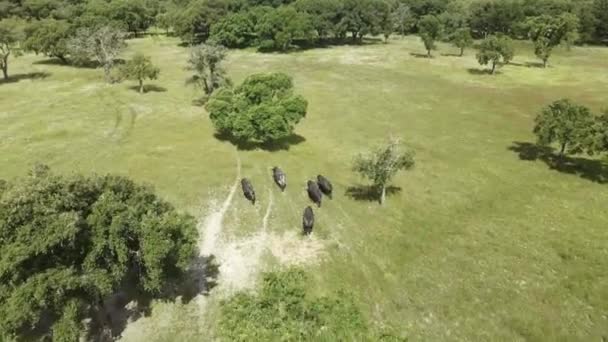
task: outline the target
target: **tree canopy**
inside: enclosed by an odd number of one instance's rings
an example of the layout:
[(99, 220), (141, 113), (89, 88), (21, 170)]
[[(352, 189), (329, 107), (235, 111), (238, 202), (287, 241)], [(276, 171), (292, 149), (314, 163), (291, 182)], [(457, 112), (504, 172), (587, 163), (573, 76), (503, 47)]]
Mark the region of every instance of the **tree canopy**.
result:
[(559, 146), (560, 155), (567, 153), (578, 153), (582, 152), (589, 147), (592, 137), (593, 116), (588, 108), (574, 103), (566, 98), (556, 101), (544, 108), (540, 114), (536, 117), (533, 131), (537, 138), (538, 145), (549, 145), (556, 142)]
[(306, 115), (307, 107), (307, 102), (302, 96), (293, 94), (293, 83), (291, 77), (282, 73), (269, 73), (249, 75), (237, 88), (225, 87), (214, 93), (207, 104), (207, 110), (216, 129), (221, 133), (228, 134), (240, 141), (259, 143), (268, 143), (288, 137), (292, 134), (296, 124)]
[(465, 49), (473, 45), (473, 39), (470, 32), (470, 28), (465, 27), (457, 29), (450, 37), (450, 40), (454, 46), (460, 49), (460, 56), (463, 56)]
[(480, 45), (479, 50), (476, 56), (479, 64), (484, 65), (491, 64), (491, 69), (490, 73), (494, 74), (497, 65), (501, 63), (509, 63), (514, 56), (514, 49), (512, 40), (508, 37), (504, 36), (494, 36), (492, 35), (483, 40)]
[(151, 58), (147, 57), (141, 53), (137, 53), (133, 58), (125, 63), (121, 68), (121, 73), (123, 77), (129, 79), (133, 80), (137, 80), (139, 84), (139, 92), (142, 93), (144, 92), (144, 87), (143, 80), (148, 79), (153, 80), (157, 78), (160, 72), (160, 69), (152, 64)]
[(545, 68), (549, 58), (554, 47), (564, 43), (568, 46), (574, 43), (577, 39), (578, 18), (572, 14), (566, 13), (556, 17), (555, 16), (543, 15), (531, 18), (525, 23), (528, 31), (528, 35), (534, 44), (535, 52), (536, 56), (542, 61)]
[(69, 54), (68, 43), (71, 33), (71, 26), (66, 20), (44, 19), (43, 20), (34, 22), (26, 28), (26, 38), (23, 44), (24, 49), (38, 53), (41, 53), (47, 56), (59, 58), (63, 63), (67, 63), (67, 57)]
[(436, 49), (435, 42), (440, 39), (443, 30), (441, 21), (436, 16), (432, 15), (428, 15), (423, 17), (422, 17), (418, 24), (419, 30), (419, 34), (424, 44), (427, 51), (427, 56), (431, 58), (431, 51)]
[(143, 293), (157, 294), (170, 282), (180, 277), (188, 266), (195, 252), (196, 232), (194, 220), (191, 216), (179, 213), (168, 203), (158, 198), (151, 189), (119, 176), (65, 176), (52, 174), (47, 167), (38, 165), (25, 177), (9, 184), (0, 193), (0, 318), (0, 331), (16, 335), (26, 330), (38, 328), (42, 319), (51, 319), (53, 340), (75, 341), (86, 330), (81, 321), (87, 317), (106, 317), (94, 313), (102, 311), (102, 300), (123, 288), (135, 289)]

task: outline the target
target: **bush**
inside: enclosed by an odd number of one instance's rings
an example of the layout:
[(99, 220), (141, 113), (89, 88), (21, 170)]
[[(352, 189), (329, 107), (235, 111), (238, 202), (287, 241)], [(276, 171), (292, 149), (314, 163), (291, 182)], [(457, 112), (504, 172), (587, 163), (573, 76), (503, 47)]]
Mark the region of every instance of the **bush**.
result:
[(264, 274), (259, 294), (239, 293), (222, 303), (218, 326), (221, 339), (227, 341), (316, 341), (320, 340), (331, 341), (350, 341), (373, 340), (370, 332), (359, 309), (350, 295), (340, 292), (330, 297), (313, 297), (307, 294), (308, 277), (301, 269), (289, 269), (285, 271)]

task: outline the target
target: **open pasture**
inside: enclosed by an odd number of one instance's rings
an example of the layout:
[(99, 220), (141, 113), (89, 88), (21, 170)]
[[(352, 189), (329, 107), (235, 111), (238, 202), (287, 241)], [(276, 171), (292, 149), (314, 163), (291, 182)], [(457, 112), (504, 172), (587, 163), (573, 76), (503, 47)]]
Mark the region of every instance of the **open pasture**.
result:
[[(576, 48), (556, 51), (547, 69), (538, 68), (530, 45), (520, 44), (514, 61), (494, 76), (483, 74), (470, 49), (463, 58), (452, 56), (457, 50), (442, 44), (432, 60), (419, 56), (425, 52), (418, 38), (392, 39), (389, 43), (334, 47), (287, 54), (263, 54), (247, 50), (231, 51), (226, 67), (235, 83), (254, 72), (282, 71), (294, 77), (295, 89), (310, 102), (307, 117), (296, 129), (297, 135), (277, 149), (239, 149), (214, 137), (214, 130), (203, 108), (196, 103), (202, 91), (186, 84), (189, 73), (185, 68), (188, 51), (171, 38), (149, 37), (129, 41), (126, 58), (140, 50), (162, 69), (159, 79), (148, 83), (148, 93), (138, 95), (134, 82), (106, 85), (100, 70), (63, 66), (41, 56), (27, 55), (11, 61), (12, 80), (0, 83), (0, 178), (9, 179), (22, 175), (35, 162), (44, 162), (59, 172), (119, 173), (154, 185), (160, 194), (179, 208), (199, 217), (202, 237), (208, 216), (227, 202), (213, 248), (227, 264), (221, 266), (217, 289), (222, 289), (222, 280), (247, 289), (259, 270), (295, 263), (304, 265), (314, 278), (313, 289), (320, 294), (342, 289), (352, 292), (371, 323), (389, 326), (413, 340), (545, 340), (592, 341), (608, 337), (608, 163), (585, 156), (572, 158), (562, 170), (551, 169), (538, 154), (531, 131), (534, 117), (545, 104), (566, 96), (597, 111), (608, 106), (608, 48)], [(416, 152), (416, 169), (397, 175), (385, 206), (380, 206), (367, 195), (365, 183), (350, 170), (353, 155), (392, 134), (403, 138)], [(207, 310), (199, 310), (200, 300), (185, 304), (155, 303), (151, 315), (128, 325), (124, 332), (124, 340), (165, 341), (209, 337), (213, 327), (214, 289)], [(324, 200), (322, 209), (315, 209), (317, 222), (312, 240), (300, 237), (302, 211), (308, 203), (304, 184), (321, 172), (334, 183), (334, 200)], [(226, 201), (238, 172), (252, 180), (259, 198), (255, 206), (245, 201), (238, 187), (231, 201)], [(271, 168), (277, 164), (287, 173), (288, 185), (284, 194), (272, 183)]]

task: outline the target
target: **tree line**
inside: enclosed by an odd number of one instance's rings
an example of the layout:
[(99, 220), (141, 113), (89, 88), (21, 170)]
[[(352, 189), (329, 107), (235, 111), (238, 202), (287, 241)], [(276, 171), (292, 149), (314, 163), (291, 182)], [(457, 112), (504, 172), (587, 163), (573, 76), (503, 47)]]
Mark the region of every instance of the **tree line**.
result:
[[(608, 0), (505, 0), (501, 1), (481, 0), (192, 0), (69, 0), (0, 0), (0, 65), (4, 78), (8, 78), (9, 58), (25, 52), (32, 52), (56, 58), (63, 63), (80, 64), (97, 64), (103, 67), (109, 80), (113, 62), (126, 37), (139, 35), (154, 26), (180, 37), (185, 44), (192, 45), (208, 42), (231, 48), (256, 47), (261, 50), (287, 51), (291, 49), (329, 44), (361, 43), (365, 35), (382, 35), (386, 40), (393, 34), (419, 34), (430, 57), (437, 41), (450, 41), (463, 52), (476, 39), (492, 37), (533, 40), (536, 55), (547, 65), (552, 49), (561, 44), (568, 47), (578, 43), (608, 43)], [(499, 53), (502, 57), (498, 58), (478, 55), (481, 64), (491, 64), (494, 71), (497, 58), (509, 62), (508, 53)], [(487, 44), (504, 44), (509, 41), (491, 39)]]

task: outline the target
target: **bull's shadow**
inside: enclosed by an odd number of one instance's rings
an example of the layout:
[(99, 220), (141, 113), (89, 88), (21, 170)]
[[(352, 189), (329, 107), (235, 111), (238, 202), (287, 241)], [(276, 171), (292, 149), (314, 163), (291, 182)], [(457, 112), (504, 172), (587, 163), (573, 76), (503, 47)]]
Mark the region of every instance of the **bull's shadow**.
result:
[(528, 142), (518, 142), (516, 141), (507, 149), (518, 154), (519, 158), (526, 161), (535, 161), (539, 160), (545, 163), (551, 169), (563, 173), (572, 174), (591, 181), (602, 184), (608, 183), (608, 164), (606, 161), (561, 155), (557, 154), (553, 148), (546, 146), (539, 146), (536, 144)]
[[(372, 185), (356, 185), (347, 188), (345, 195), (355, 200), (362, 201), (376, 202), (380, 202), (381, 196), (381, 189), (378, 188)], [(402, 191), (401, 187), (393, 186), (387, 186), (386, 191), (386, 196), (388, 197), (396, 194)]]
[(306, 138), (302, 136), (295, 133), (285, 138), (280, 139), (270, 143), (257, 143), (245, 141), (237, 139), (230, 134), (222, 133), (215, 133), (214, 137), (220, 141), (229, 142), (235, 146), (236, 146), (238, 150), (249, 151), (259, 149), (266, 151), (272, 152), (277, 151), (288, 151), (292, 145), (293, 146), (298, 145), (306, 141)]

